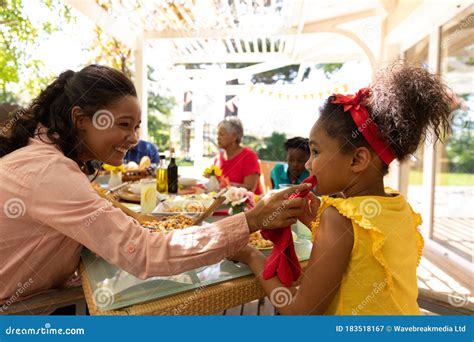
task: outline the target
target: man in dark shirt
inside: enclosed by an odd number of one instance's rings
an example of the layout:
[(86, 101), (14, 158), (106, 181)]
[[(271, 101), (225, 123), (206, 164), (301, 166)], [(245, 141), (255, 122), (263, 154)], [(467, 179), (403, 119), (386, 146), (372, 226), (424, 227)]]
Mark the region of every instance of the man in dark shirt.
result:
[(131, 161), (135, 162), (139, 164), (142, 157), (144, 156), (148, 156), (153, 164), (159, 164), (159, 154), (157, 149), (154, 144), (143, 140), (139, 140), (138, 144), (127, 152), (124, 158), (124, 162), (125, 164)]

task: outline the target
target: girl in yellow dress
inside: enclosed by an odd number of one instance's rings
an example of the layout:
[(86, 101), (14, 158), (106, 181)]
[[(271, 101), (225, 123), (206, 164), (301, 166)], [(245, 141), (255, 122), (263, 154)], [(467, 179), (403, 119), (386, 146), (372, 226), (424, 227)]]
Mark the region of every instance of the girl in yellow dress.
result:
[(299, 219), (312, 229), (314, 244), (306, 270), (300, 278), (301, 284), (298, 289), (284, 287), (277, 277), (264, 281), (262, 274), (267, 258), (259, 251), (250, 247), (243, 248), (233, 259), (247, 263), (257, 276), (269, 298), (282, 314), (393, 315), (415, 315), (421, 313), (417, 304), (418, 292), (416, 270), (422, 254), (423, 240), (417, 228), (421, 223), (421, 216), (414, 212), (403, 196), (390, 189), (384, 187), (383, 178), (388, 172), (390, 162), (396, 159), (402, 162), (415, 152), (429, 130), (435, 140), (449, 131), (450, 116), (454, 102), (450, 91), (437, 76), (420, 67), (396, 64), (380, 72), (370, 87), (362, 89), (355, 95), (336, 95), (329, 97), (321, 109), (320, 116), (310, 131), (311, 156), (305, 167), (318, 179), (316, 190), (320, 198), (308, 194), (308, 207)]

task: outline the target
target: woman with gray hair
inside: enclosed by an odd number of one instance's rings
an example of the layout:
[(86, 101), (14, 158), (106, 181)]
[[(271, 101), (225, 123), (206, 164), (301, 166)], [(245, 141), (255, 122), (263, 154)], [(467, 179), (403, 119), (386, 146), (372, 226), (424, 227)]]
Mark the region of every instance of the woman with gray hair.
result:
[(245, 188), (257, 194), (261, 194), (261, 190), (259, 181), (260, 175), (260, 168), (256, 152), (249, 148), (240, 145), (243, 135), (243, 127), (241, 122), (236, 116), (228, 116), (218, 124), (218, 145), (221, 150), (215, 159), (214, 164), (220, 167), (222, 171), (222, 176), (228, 179), (231, 185)]

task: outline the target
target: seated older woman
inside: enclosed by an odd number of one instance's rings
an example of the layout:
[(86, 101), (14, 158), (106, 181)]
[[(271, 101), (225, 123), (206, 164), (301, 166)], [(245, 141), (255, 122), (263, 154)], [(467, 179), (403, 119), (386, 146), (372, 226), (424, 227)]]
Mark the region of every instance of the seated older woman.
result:
[(213, 163), (221, 168), (223, 176), (229, 179), (231, 185), (245, 188), (257, 194), (261, 194), (259, 179), (260, 177), (260, 168), (256, 152), (249, 148), (240, 145), (243, 135), (243, 126), (240, 120), (234, 116), (230, 116), (218, 124), (218, 144), (221, 150)]

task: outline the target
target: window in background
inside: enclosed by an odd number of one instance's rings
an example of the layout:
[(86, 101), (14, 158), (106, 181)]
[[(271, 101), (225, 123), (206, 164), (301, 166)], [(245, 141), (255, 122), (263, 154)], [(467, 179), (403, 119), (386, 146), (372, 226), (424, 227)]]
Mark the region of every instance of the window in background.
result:
[(436, 177), (434, 219), (432, 238), (472, 262), (473, 253), (474, 221), (473, 211), (474, 205), (474, 62), (474, 5), (462, 15), (442, 27), (441, 40), (441, 72), (444, 79), (456, 95), (457, 106), (454, 112), (452, 131), (437, 148), (436, 165), (435, 169)]

